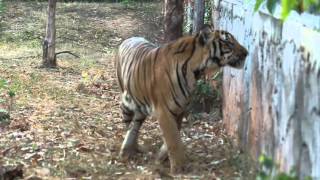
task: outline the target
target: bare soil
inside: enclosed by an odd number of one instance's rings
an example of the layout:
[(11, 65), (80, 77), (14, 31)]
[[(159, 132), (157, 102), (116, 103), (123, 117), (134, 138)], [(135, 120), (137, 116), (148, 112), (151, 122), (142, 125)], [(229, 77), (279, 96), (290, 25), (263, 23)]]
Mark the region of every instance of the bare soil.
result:
[[(139, 142), (146, 152), (138, 155), (136, 159), (128, 162), (121, 162), (117, 156), (125, 133), (119, 108), (119, 91), (115, 77), (115, 69), (113, 63), (113, 53), (121, 41), (132, 36), (142, 36), (156, 43), (162, 43), (161, 3), (144, 3), (140, 6), (125, 6), (121, 4), (101, 3), (58, 3), (57, 10), (57, 52), (67, 50), (81, 57), (77, 58), (67, 54), (59, 55), (58, 60), (59, 67), (55, 69), (49, 69), (39, 68), (41, 61), (41, 42), (45, 32), (46, 10), (46, 3), (11, 1), (6, 3), (6, 9), (0, 20), (0, 78), (8, 81), (8, 87), (0, 91), (1, 98), (6, 100), (0, 107), (10, 111), (10, 120), (6, 122), (0, 122), (0, 178), (5, 175), (13, 177), (22, 176), (26, 179), (157, 179), (232, 179), (236, 178), (247, 179), (250, 175), (250, 169), (245, 157), (232, 144), (223, 127), (218, 109), (210, 113), (201, 113), (191, 116), (183, 124), (182, 136), (187, 150), (191, 170), (182, 175), (174, 176), (169, 174), (169, 162), (159, 166), (155, 166), (155, 156), (162, 143), (160, 131), (156, 120), (149, 119), (142, 128)], [(12, 99), (6, 94), (11, 90), (15, 95)]]

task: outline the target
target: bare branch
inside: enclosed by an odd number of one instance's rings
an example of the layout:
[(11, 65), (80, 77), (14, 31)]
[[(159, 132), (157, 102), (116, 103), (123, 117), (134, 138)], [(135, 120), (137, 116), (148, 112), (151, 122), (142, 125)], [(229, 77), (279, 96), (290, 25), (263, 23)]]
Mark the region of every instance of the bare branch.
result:
[(55, 53), (55, 57), (57, 57), (57, 55), (62, 54), (70, 54), (77, 58), (79, 58), (81, 57), (75, 54), (70, 51), (60, 51), (62, 52)]

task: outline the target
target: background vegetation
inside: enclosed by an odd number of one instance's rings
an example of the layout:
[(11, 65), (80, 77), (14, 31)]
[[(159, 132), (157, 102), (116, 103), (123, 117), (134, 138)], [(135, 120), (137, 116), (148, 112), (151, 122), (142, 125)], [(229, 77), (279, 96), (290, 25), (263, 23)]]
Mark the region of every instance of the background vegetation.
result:
[[(296, 11), (299, 13), (308, 12), (316, 14), (319, 14), (320, 12), (320, 1), (318, 0), (281, 0), (281, 8), (282, 6), (281, 16), (282, 20), (285, 20), (287, 18), (291, 11)], [(268, 9), (270, 13), (274, 13), (275, 7), (278, 2), (279, 4), (279, 1), (277, 0), (256, 0), (255, 7), (255, 11), (257, 11), (262, 4), (265, 3), (267, 8)]]

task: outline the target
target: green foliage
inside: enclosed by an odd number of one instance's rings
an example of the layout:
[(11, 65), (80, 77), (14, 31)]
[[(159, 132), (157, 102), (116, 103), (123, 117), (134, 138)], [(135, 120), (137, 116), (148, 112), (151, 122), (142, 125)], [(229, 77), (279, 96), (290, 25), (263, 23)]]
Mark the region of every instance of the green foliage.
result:
[(201, 96), (214, 96), (212, 95), (213, 91), (212, 87), (205, 81), (201, 79), (202, 80), (199, 80), (197, 81), (195, 94)]
[[(2, 79), (0, 79), (0, 105), (2, 105), (7, 102), (5, 100), (2, 96), (4, 96), (3, 92), (8, 86), (8, 82), (6, 80)], [(7, 122), (7, 121), (9, 118), (9, 114), (7, 110), (2, 108), (2, 106), (0, 106), (0, 123)]]
[[(10, 111), (12, 104), (12, 100), (16, 94), (14, 90), (10, 87), (8, 81), (4, 79), (0, 79), (0, 123), (1, 123), (5, 122), (6, 124), (9, 120), (10, 118)], [(7, 109), (3, 107), (8, 107)], [(9, 100), (9, 101), (7, 100), (8, 98)]]
[[(196, 86), (192, 96), (189, 108), (190, 108), (190, 112), (194, 113), (205, 112), (209, 113), (209, 112), (213, 110), (213, 108), (219, 108), (221, 103), (221, 94), (222, 96), (221, 90), (219, 85), (221, 84), (221, 77), (222, 73), (221, 72), (217, 72), (213, 77), (207, 80), (205, 80), (201, 79), (196, 82)], [(213, 84), (217, 84), (218, 85), (213, 85)]]
[[(279, 166), (269, 157), (265, 155), (261, 155), (259, 158), (259, 161), (260, 169), (257, 175), (256, 179), (259, 180), (297, 180), (299, 179), (296, 173), (293, 168), (289, 173), (282, 172), (278, 172)], [(308, 178), (304, 178), (307, 180), (311, 179), (310, 177), (306, 177)]]
[(128, 7), (129, 5), (132, 1), (133, 0), (122, 0), (121, 2), (124, 6)]
[(0, 90), (7, 87), (8, 86), (8, 82), (6, 80), (2, 79), (0, 79)]
[(222, 75), (223, 74), (219, 71), (210, 78), (209, 81), (204, 80), (202, 79), (198, 80), (196, 84), (195, 95), (199, 97), (220, 97), (221, 93), (218, 89), (214, 89), (209, 83), (211, 80), (217, 81), (221, 81)]
[(212, 8), (211, 1), (207, 0), (205, 2), (205, 9), (204, 20), (204, 24), (211, 24), (212, 22)]
[(265, 0), (256, 0), (255, 6), (254, 9), (255, 13), (257, 11), (263, 2)]
[[(184, 19), (183, 32), (188, 33), (192, 33), (193, 26), (193, 22), (194, 20), (191, 22), (188, 21), (188, 9), (189, 7), (187, 3), (186, 3), (184, 7)], [(210, 0), (205, 0), (205, 4), (204, 19), (204, 24), (212, 24), (212, 5)], [(192, 7), (192, 11), (194, 11), (194, 7)], [(194, 16), (194, 12), (190, 13)], [(193, 2), (195, 1), (193, 0), (192, 0)], [(192, 18), (193, 19), (194, 17), (193, 16)]]
[(270, 11), (268, 12), (274, 13), (275, 8), (277, 0), (268, 0), (267, 3), (267, 9)]
[(9, 113), (5, 109), (1, 109), (0, 107), (0, 124), (4, 123), (7, 124), (8, 124), (10, 117)]
[(4, 8), (3, 0), (0, 0), (0, 14), (3, 12)]
[[(290, 12), (294, 10), (298, 12), (299, 13), (305, 12), (306, 11), (312, 13), (320, 13), (320, 0), (281, 0), (281, 4), (282, 8), (281, 15), (282, 20), (284, 20), (289, 16)], [(267, 8), (270, 13), (273, 13), (276, 5), (278, 1), (276, 0), (256, 0), (255, 4), (254, 11), (257, 11), (264, 1), (265, 3), (266, 1)]]

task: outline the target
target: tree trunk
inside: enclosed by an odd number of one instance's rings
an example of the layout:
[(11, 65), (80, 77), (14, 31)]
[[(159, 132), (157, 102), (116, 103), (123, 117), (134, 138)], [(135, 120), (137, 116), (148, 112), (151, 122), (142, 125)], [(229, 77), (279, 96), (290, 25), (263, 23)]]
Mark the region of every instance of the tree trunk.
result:
[(187, 9), (186, 7), (187, 11), (186, 15), (187, 17), (187, 23), (186, 21), (187, 27), (187, 32), (190, 34), (192, 34), (193, 26), (193, 12), (194, 14), (193, 7), (193, 0), (187, 0)]
[(200, 31), (204, 24), (204, 20), (205, 6), (205, 0), (195, 0), (194, 11), (194, 16), (193, 29), (193, 33), (196, 33)]
[(184, 15), (183, 0), (165, 0), (165, 6), (164, 19), (165, 41), (168, 42), (174, 40), (182, 36), (183, 28), (183, 19)]
[(216, 2), (213, 0), (211, 0), (211, 5), (212, 9), (211, 14), (212, 20), (212, 24), (214, 28), (219, 27), (219, 23), (220, 17), (221, 16), (220, 13), (221, 4), (221, 0), (216, 1)]
[(56, 4), (57, 0), (48, 0), (48, 19), (46, 29), (46, 35), (43, 44), (43, 60), (42, 65), (45, 67), (56, 67), (55, 47), (56, 30), (55, 25), (55, 18)]

